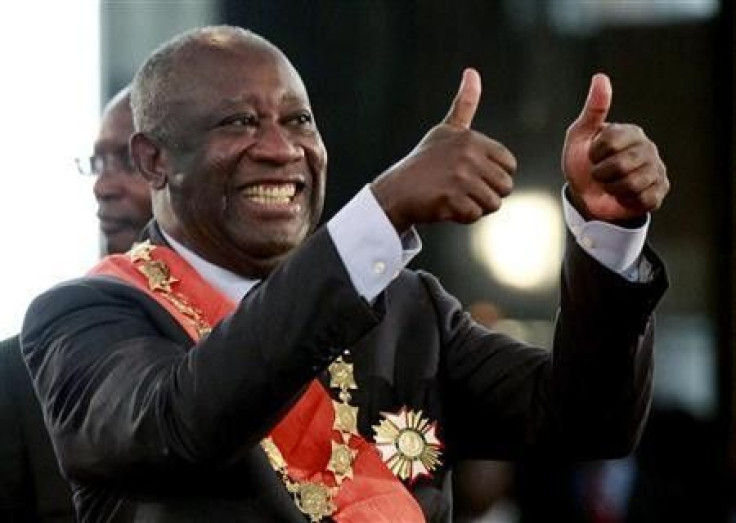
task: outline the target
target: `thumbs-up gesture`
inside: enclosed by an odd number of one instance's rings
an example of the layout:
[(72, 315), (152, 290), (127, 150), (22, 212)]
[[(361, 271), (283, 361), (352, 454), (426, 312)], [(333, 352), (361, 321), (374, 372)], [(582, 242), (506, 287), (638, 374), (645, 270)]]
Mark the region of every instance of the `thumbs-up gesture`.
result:
[(612, 99), (612, 89), (610, 81), (605, 74), (595, 74), (592, 79), (587, 99), (579, 116), (568, 128), (562, 154), (562, 169), (569, 184), (573, 203), (585, 218), (616, 222), (631, 220), (643, 217), (646, 213), (659, 208), (670, 186), (666, 173), (666, 168), (659, 156), (656, 145), (646, 136), (640, 127), (632, 124), (615, 124), (606, 122)]
[(516, 168), (516, 159), (503, 145), (472, 129), (471, 125), (480, 100), (481, 82), (478, 72), (473, 69), (466, 69), (456, 96), (445, 118), (427, 133), (412, 152), (377, 178), (371, 187), (376, 198), (397, 230), (402, 232), (414, 224), (444, 221), (471, 223), (500, 207), (502, 198), (510, 193), (513, 185), (512, 178)]

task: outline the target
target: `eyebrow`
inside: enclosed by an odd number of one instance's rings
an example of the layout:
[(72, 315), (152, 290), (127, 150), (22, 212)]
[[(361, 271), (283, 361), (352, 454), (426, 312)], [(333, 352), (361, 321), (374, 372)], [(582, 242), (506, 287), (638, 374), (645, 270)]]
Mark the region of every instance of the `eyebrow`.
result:
[[(258, 103), (258, 99), (255, 95), (247, 94), (224, 99), (224, 105), (231, 106), (247, 103), (254, 105)], [(308, 99), (292, 91), (283, 93), (279, 100), (280, 103), (293, 103), (309, 105)]]

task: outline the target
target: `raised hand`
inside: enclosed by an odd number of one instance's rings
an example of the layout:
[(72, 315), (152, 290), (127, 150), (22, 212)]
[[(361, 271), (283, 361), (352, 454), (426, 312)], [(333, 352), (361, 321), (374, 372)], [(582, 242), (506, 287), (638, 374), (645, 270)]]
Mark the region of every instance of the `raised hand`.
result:
[(615, 222), (633, 220), (659, 208), (670, 186), (666, 173), (666, 168), (659, 156), (656, 145), (646, 136), (641, 128), (632, 124), (618, 124), (606, 122), (612, 99), (612, 88), (609, 78), (603, 74), (595, 74), (592, 79), (588, 96), (580, 114), (567, 130), (562, 156), (562, 168), (570, 187), (573, 202), (585, 218)]
[(513, 186), (512, 177), (516, 168), (516, 159), (503, 145), (472, 129), (471, 125), (480, 100), (481, 80), (477, 70), (469, 68), (464, 71), (459, 89), (445, 118), (428, 132), (410, 154), (386, 171), (372, 183), (373, 193), (396, 229), (401, 232), (415, 224), (442, 221), (471, 223), (500, 207), (502, 198), (510, 194)]

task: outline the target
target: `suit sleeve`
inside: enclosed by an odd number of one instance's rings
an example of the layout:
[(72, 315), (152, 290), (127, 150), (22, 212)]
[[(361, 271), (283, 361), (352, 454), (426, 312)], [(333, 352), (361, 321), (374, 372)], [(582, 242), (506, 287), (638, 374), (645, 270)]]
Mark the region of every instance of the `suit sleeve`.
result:
[(325, 230), (320, 230), (244, 300), (233, 314), (216, 326), (208, 336), (195, 345), (159, 306), (136, 290), (120, 283), (89, 278), (62, 285), (37, 298), (28, 311), (22, 333), (23, 354), (34, 380), (65, 475), (74, 480), (114, 478), (121, 480), (160, 474), (176, 474), (177, 467), (223, 467), (266, 435), (311, 379), (331, 362), (339, 348), (351, 344), (379, 321), (372, 309), (357, 295)]
[(619, 457), (630, 452), (638, 442), (651, 401), (653, 353), (653, 309), (668, 285), (663, 264), (650, 248), (645, 248), (644, 255), (653, 267), (652, 279), (645, 283), (630, 282), (604, 267), (589, 256), (569, 237), (561, 278), (560, 303), (551, 350), (530, 347), (496, 332), (491, 332), (473, 323), (456, 300), (445, 293), (432, 277), (425, 277), (426, 284), (435, 301), (445, 348), (445, 369), (448, 386), (447, 427), (448, 450), (463, 458), (510, 459), (540, 455), (582, 459), (598, 459)]

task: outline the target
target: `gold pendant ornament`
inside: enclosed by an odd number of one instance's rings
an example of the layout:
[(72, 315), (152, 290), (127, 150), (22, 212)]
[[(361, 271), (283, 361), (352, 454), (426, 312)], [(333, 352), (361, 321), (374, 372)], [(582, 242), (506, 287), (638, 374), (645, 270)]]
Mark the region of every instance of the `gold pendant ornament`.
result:
[[(353, 435), (358, 435), (357, 423), (358, 417), (358, 408), (349, 404), (351, 397), (349, 390), (358, 389), (353, 372), (353, 365), (345, 361), (340, 355), (328, 368), (330, 376), (330, 387), (338, 389), (339, 402), (333, 399), (332, 404), (334, 415), (333, 430), (337, 432), (342, 443), (331, 440), (331, 455), (325, 470), (332, 473), (336, 486), (332, 487), (318, 481), (296, 481), (290, 477), (287, 463), (271, 436), (261, 440), (261, 445), (274, 469), (278, 472), (284, 484), (293, 497), (296, 505), (302, 513), (308, 516), (311, 523), (317, 523), (334, 514), (337, 509), (334, 499), (344, 481), (353, 478), (353, 465), (358, 452), (348, 445)], [(350, 352), (346, 350), (343, 354), (347, 357)]]
[(345, 478), (353, 478), (353, 472), (352, 465), (357, 454), (357, 451), (344, 444), (337, 443), (333, 441), (331, 441), (332, 446), (331, 457), (326, 470), (333, 472), (337, 484), (340, 485)]
[(333, 400), (333, 409), (335, 413), (335, 417), (332, 429), (340, 432), (344, 441), (348, 440), (351, 434), (358, 435), (357, 424), (358, 408), (345, 403), (338, 403)]
[(345, 362), (341, 355), (329, 365), (328, 369), (330, 376), (330, 387), (337, 388), (342, 391), (346, 391), (349, 389), (357, 389), (357, 385), (355, 381), (353, 370), (353, 364)]
[(413, 411), (403, 407), (397, 414), (381, 413), (383, 418), (378, 425), (374, 425), (374, 436), (375, 444), (380, 453), (385, 464), (399, 479), (413, 482), (421, 475), (432, 477), (432, 472), (442, 464), (440, 458), (442, 445), (436, 435), (436, 422), (431, 422), (426, 418), (422, 417), (422, 411)]
[(152, 259), (151, 255), (156, 246), (151, 244), (149, 240), (139, 243), (135, 243), (127, 253), (131, 261), (139, 272), (147, 278), (149, 289), (153, 292), (158, 292), (181, 313), (187, 317), (202, 338), (211, 332), (211, 328), (204, 318), (201, 312), (190, 304), (186, 297), (176, 292), (171, 287), (180, 281), (171, 275), (169, 266), (164, 261)]
[(335, 512), (336, 508), (333, 501), (333, 490), (323, 484), (314, 482), (302, 482), (293, 484), (296, 488), (294, 490), (290, 489), (294, 495), (296, 505), (304, 514), (308, 516), (311, 522), (318, 523)]
[(266, 437), (261, 442), (261, 446), (268, 458), (272, 466), (279, 474), (288, 492), (293, 496), (295, 504), (303, 514), (307, 515), (312, 523), (318, 523), (335, 512), (336, 508), (334, 501), (338, 488), (328, 486), (320, 482), (308, 481), (295, 481), (289, 476), (287, 464), (278, 448), (270, 437)]

